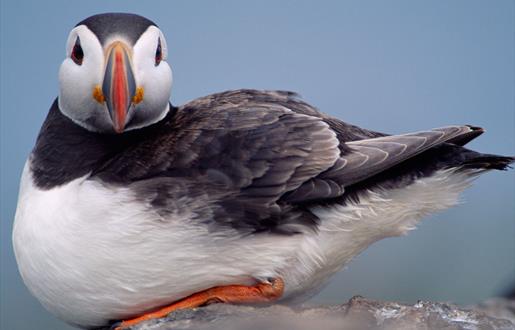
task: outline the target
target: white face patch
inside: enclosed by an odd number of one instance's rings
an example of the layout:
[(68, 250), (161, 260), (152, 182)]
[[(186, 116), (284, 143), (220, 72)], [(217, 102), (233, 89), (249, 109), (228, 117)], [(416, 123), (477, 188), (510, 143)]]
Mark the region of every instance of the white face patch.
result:
[[(114, 132), (113, 125), (106, 102), (99, 102), (99, 95), (94, 96), (96, 89), (101, 88), (106, 70), (108, 50), (114, 42), (120, 42), (126, 45), (129, 50), (131, 66), (136, 84), (140, 94), (140, 99), (130, 105), (128, 110), (125, 131), (150, 125), (164, 118), (169, 109), (169, 99), (171, 94), (172, 78), (172, 70), (166, 61), (167, 55), (167, 44), (163, 34), (157, 27), (151, 26), (141, 35), (134, 45), (129, 44), (126, 39), (115, 35), (102, 45), (96, 35), (84, 24), (76, 27), (70, 32), (66, 47), (66, 59), (62, 62), (59, 72), (60, 91), (59, 96), (59, 107), (62, 113), (79, 125), (91, 131), (102, 132)], [(78, 41), (83, 53), (82, 63), (73, 60), (73, 50)], [(159, 43), (161, 50), (161, 61), (156, 65), (156, 54)]]
[[(59, 107), (62, 113), (78, 124), (89, 130), (96, 131), (108, 131), (112, 129), (111, 121), (105, 105), (98, 103), (93, 97), (93, 91), (96, 85), (101, 84), (104, 74), (104, 52), (102, 46), (96, 36), (85, 26), (81, 25), (73, 29), (69, 35), (66, 47), (66, 58), (62, 63), (59, 72), (60, 93), (59, 96)], [(82, 64), (76, 64), (71, 57), (71, 54), (78, 37), (84, 54)]]
[[(136, 104), (129, 115), (133, 120), (129, 125), (126, 129), (131, 129), (143, 127), (158, 121), (164, 117), (168, 109), (172, 83), (172, 71), (167, 61), (168, 50), (166, 41), (161, 31), (156, 26), (150, 26), (141, 36), (135, 44), (133, 48), (133, 68), (136, 79), (137, 86), (142, 87), (144, 91), (144, 97), (141, 103)], [(160, 62), (156, 66), (156, 52), (160, 42), (162, 58)], [(140, 122), (133, 119), (143, 118)]]

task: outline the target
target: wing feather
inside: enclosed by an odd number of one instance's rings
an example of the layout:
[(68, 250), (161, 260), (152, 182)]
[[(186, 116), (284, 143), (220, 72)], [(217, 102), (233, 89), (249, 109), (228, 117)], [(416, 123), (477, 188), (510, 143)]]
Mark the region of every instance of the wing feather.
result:
[(344, 186), (348, 186), (386, 170), (429, 149), (460, 136), (469, 134), (476, 128), (468, 126), (449, 126), (431, 130), (405, 134), (385, 136), (376, 138), (352, 141), (345, 143), (347, 150), (331, 169), (320, 175), (320, 178), (331, 179), (335, 180)]
[(274, 230), (291, 233), (303, 228), (315, 228), (318, 219), (302, 205), (309, 202), (329, 200), (343, 195), (347, 187), (384, 171), (446, 141), (463, 143), (477, 135), (473, 126), (453, 126), (409, 134), (388, 136), (351, 125), (325, 115), (300, 100), (293, 93), (238, 90), (213, 95), (192, 101), (179, 108), (151, 143), (143, 143), (113, 159), (98, 174), (124, 182), (137, 182), (138, 188), (156, 200), (155, 204), (167, 208), (166, 200), (182, 192), (172, 184), (170, 180), (186, 181), (190, 195), (207, 195), (210, 202), (209, 212), (214, 223), (249, 231)]

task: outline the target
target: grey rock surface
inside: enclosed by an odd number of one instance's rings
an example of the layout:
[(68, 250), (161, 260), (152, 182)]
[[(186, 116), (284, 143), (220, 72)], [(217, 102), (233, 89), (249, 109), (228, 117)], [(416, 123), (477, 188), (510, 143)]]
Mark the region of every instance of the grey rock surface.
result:
[(385, 302), (366, 299), (358, 296), (341, 305), (310, 307), (289, 307), (281, 305), (275, 305), (267, 307), (236, 306), (232, 305), (216, 304), (191, 310), (184, 310), (175, 312), (162, 319), (148, 321), (131, 328), (131, 330), (184, 330), (197, 329), (201, 330), (222, 329), (232, 330), (241, 329), (279, 330), (286, 329), (313, 329), (317, 330), (348, 329), (453, 329), (515, 329), (515, 300), (496, 298), (479, 305), (466, 308), (446, 303), (430, 302), (421, 301), (413, 305), (404, 304), (393, 302)]

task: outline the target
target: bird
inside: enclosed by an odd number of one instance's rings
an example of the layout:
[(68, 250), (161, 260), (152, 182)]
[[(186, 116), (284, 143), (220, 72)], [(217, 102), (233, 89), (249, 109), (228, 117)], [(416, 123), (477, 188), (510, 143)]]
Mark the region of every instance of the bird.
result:
[(248, 89), (231, 90), (201, 97), (178, 107), (170, 102), (172, 78), (165, 35), (152, 20), (130, 13), (103, 13), (83, 19), (70, 31), (66, 45), (66, 56), (59, 69), (59, 94), (50, 108), (22, 174), (13, 232), (13, 244), (19, 272), (26, 286), (47, 310), (74, 327), (91, 329), (109, 326), (121, 330), (145, 320), (161, 317), (173, 311), (216, 303), (253, 304), (292, 303), (305, 300), (317, 292), (343, 266), (374, 242), (387, 237), (403, 235), (415, 227), (424, 216), (454, 206), (461, 192), (479, 175), (490, 170), (506, 170), (515, 158), (472, 151), (463, 146), (484, 132), (479, 126), (455, 125), (398, 135), (392, 135), (361, 128), (323, 113), (292, 92)]

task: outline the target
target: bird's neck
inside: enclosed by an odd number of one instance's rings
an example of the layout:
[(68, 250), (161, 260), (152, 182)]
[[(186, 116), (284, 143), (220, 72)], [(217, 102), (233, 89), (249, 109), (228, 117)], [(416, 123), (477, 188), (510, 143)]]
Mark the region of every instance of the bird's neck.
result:
[[(38, 136), (37, 141), (30, 158), (32, 174), (36, 185), (41, 188), (47, 189), (64, 184), (75, 179), (97, 171), (107, 162), (118, 154), (143, 141), (162, 129), (164, 123), (171, 120), (174, 111), (170, 111), (169, 115), (161, 121), (145, 128), (120, 134), (104, 134), (89, 131), (76, 124), (60, 112), (56, 98), (52, 105)], [(171, 110), (176, 109), (171, 106)]]

